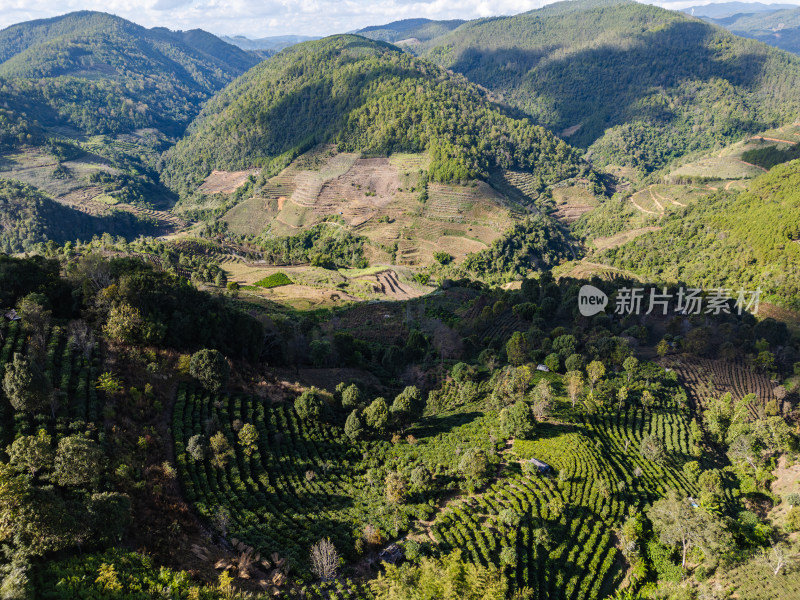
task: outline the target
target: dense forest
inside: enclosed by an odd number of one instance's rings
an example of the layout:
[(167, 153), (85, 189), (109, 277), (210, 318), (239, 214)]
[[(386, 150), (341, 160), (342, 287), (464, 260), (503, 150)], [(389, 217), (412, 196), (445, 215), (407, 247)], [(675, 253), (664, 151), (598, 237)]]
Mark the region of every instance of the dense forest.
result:
[(390, 45), (354, 36), (337, 36), (294, 46), (251, 70), (210, 101), (191, 128), (190, 135), (166, 153), (164, 178), (174, 189), (193, 190), (212, 169), (231, 170), (270, 165), (284, 166), (289, 159), (321, 142), (336, 142), (340, 150), (377, 154), (431, 151), (430, 175), (434, 180), (447, 181), (488, 176), (489, 169), (496, 166), (530, 171), (546, 182), (556, 182), (587, 170), (574, 149), (526, 119), (517, 118), (487, 101), (482, 91), (460, 78), (449, 75), (434, 65), (413, 58)]
[(111, 211), (107, 216), (96, 216), (87, 214), (58, 203), (44, 194), (29, 186), (12, 180), (0, 179), (0, 252), (15, 253), (31, 250), (35, 245), (50, 241), (57, 243), (71, 242), (80, 239), (87, 240), (105, 233), (130, 237), (154, 232), (156, 228), (153, 223), (124, 211)]
[(560, 2), (521, 15), (475, 20), (431, 41), (422, 55), (449, 69), (453, 69), (497, 94), (502, 100), (525, 111), (535, 122), (562, 133), (571, 144), (587, 149), (596, 163), (629, 165), (645, 173), (657, 169), (690, 152), (712, 148), (751, 133), (788, 122), (799, 113), (800, 103), (795, 92), (800, 84), (800, 59), (753, 41), (739, 38), (721, 29), (679, 13), (633, 2), (614, 0)]
[(455, 273), (463, 273), (475, 278), (484, 278), (490, 280), (514, 279), (525, 276), (530, 273), (550, 269), (564, 261), (575, 257), (575, 249), (569, 236), (564, 233), (553, 219), (540, 215), (536, 215), (514, 225), (487, 249), (468, 255), (461, 264), (452, 268)]

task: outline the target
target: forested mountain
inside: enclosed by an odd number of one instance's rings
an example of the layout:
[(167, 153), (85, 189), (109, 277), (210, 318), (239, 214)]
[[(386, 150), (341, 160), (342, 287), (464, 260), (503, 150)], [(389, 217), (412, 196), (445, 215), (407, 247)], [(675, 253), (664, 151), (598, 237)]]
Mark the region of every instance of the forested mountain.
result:
[(721, 26), (740, 36), (756, 39), (765, 43), (796, 54), (800, 54), (800, 8), (793, 8), (778, 11), (738, 14), (724, 18), (708, 19), (709, 21)]
[(395, 42), (412, 39), (422, 42), (431, 40), (444, 34), (458, 27), (467, 21), (461, 20), (448, 20), (436, 21), (422, 18), (401, 20), (382, 25), (370, 26), (354, 32), (370, 39), (391, 42)]
[(791, 121), (800, 113), (800, 60), (751, 40), (739, 38), (717, 27), (676, 12), (624, 0), (591, 0), (557, 3), (521, 15), (472, 21), (429, 43), (420, 54), (493, 91), (507, 103), (528, 113), (534, 121), (554, 130), (575, 146), (587, 148), (596, 164), (625, 164), (646, 172), (660, 168), (676, 158), (696, 150), (712, 148), (750, 132)]
[[(691, 17), (632, 2), (596, 0), (561, 3), (522, 15), (466, 22), (404, 21), (294, 45), (262, 62), (202, 30), (145, 29), (103, 13), (79, 13), (7, 28), (0, 39), (0, 599), (361, 600), (796, 600), (800, 595), (800, 190), (800, 121), (800, 105), (800, 59)], [(739, 288), (764, 291), (763, 312), (735, 306)], [(627, 177), (634, 169), (596, 170), (583, 151), (598, 164), (633, 166), (649, 177)], [(703, 299), (677, 290), (680, 283), (705, 290)]]
[(77, 12), (54, 18), (17, 24), (0, 31), (0, 78), (15, 79), (14, 85), (21, 89), (27, 98), (53, 110), (49, 124), (67, 124), (82, 132), (92, 134), (124, 131), (142, 127), (156, 127), (173, 135), (179, 134), (197, 112), (200, 104), (259, 60), (203, 31), (174, 32), (161, 28), (147, 29), (115, 16), (93, 12)]
[(187, 136), (166, 154), (164, 179), (176, 189), (193, 190), (212, 169), (227, 170), (284, 165), (288, 159), (318, 143), (335, 142), (340, 151), (384, 155), (396, 152), (430, 152), (432, 159), (429, 170), (432, 179), (441, 181), (485, 177), (493, 167), (512, 168), (532, 172), (546, 183), (577, 175), (586, 169), (575, 150), (542, 128), (489, 102), (478, 88), (428, 62), (415, 59), (392, 45), (346, 34), (294, 46), (251, 70), (208, 102)]
[(731, 194), (721, 191), (707, 201), (694, 204), (667, 218), (660, 230), (644, 235), (629, 243), (606, 253), (602, 260), (615, 266), (668, 282), (680, 281), (710, 289), (716, 287), (755, 289), (759, 287), (779, 303), (800, 311), (800, 273), (797, 268), (800, 261), (800, 161), (796, 160), (776, 167), (752, 181), (748, 191), (737, 194)]

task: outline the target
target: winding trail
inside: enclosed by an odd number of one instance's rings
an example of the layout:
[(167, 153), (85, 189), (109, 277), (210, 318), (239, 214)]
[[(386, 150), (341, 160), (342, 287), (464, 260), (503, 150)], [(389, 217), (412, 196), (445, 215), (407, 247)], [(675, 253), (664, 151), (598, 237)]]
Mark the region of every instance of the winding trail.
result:
[(793, 141), (776, 138), (768, 137), (757, 136), (750, 138), (750, 141), (754, 141), (761, 140), (777, 142), (786, 143), (791, 145), (795, 145), (798, 143), (795, 141)]

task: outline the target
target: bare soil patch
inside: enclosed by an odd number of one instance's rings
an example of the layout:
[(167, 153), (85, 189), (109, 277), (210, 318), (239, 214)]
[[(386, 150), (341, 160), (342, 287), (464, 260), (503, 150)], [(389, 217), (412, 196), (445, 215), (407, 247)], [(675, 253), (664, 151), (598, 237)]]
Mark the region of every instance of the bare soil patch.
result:
[(250, 175), (256, 175), (260, 172), (259, 168), (240, 171), (220, 171), (214, 170), (205, 180), (198, 190), (207, 194), (228, 194), (232, 193), (246, 182)]

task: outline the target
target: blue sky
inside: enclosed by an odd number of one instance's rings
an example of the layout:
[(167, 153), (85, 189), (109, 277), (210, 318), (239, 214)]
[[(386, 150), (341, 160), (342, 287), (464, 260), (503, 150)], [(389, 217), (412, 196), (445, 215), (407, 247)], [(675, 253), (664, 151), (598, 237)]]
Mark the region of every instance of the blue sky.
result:
[[(76, 10), (98, 10), (113, 13), (148, 27), (163, 26), (173, 29), (202, 28), (217, 34), (230, 35), (239, 34), (254, 37), (289, 34), (312, 35), (319, 36), (343, 32), (400, 19), (420, 17), (435, 19), (470, 19), (480, 17), (515, 14), (543, 6), (547, 0), (385, 0), (378, 2), (363, 0), (58, 0), (0, 0), (0, 28), (22, 21), (53, 16)], [(654, 4), (675, 8), (708, 3), (708, 0), (652, 0)], [(783, 3), (800, 4), (800, 0), (777, 0)]]

